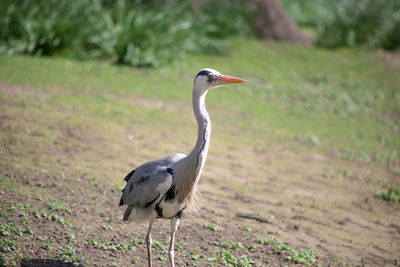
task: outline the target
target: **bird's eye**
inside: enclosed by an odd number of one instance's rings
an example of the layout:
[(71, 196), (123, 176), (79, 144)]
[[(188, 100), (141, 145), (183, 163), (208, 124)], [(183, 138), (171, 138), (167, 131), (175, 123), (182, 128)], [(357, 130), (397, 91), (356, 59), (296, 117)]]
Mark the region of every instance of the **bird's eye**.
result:
[(214, 80), (212, 75), (210, 74), (207, 75), (207, 80), (208, 82), (212, 82)]

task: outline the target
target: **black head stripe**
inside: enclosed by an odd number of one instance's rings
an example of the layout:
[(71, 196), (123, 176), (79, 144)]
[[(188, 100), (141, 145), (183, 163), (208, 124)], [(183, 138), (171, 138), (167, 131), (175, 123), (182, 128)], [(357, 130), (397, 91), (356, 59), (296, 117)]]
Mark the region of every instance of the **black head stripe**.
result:
[(211, 72), (207, 70), (203, 70), (201, 71), (197, 74), (196, 78), (199, 76), (206, 76), (210, 74), (211, 74)]

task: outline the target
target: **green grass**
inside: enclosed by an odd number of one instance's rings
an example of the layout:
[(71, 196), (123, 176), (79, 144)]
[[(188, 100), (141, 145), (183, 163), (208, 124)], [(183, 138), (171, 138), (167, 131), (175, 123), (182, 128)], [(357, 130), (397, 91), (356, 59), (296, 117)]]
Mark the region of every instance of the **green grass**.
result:
[(242, 256), (238, 258), (230, 253), (231, 252), (222, 249), (218, 251), (218, 255), (216, 259), (211, 259), (209, 258), (208, 262), (216, 262), (225, 266), (229, 265), (236, 266), (249, 266), (253, 265), (257, 266), (261, 266), (261, 263), (250, 258), (246, 255), (242, 255)]
[(217, 226), (213, 224), (209, 223), (207, 223), (205, 227), (210, 230), (216, 232), (217, 230)]
[(387, 201), (396, 203), (400, 204), (400, 190), (395, 188), (389, 188), (388, 190), (381, 192), (380, 191), (377, 195), (377, 197)]
[(90, 61), (80, 62), (58, 58), (42, 58), (18, 56), (12, 57), (0, 55), (0, 81), (8, 83), (18, 83), (36, 87), (44, 87), (46, 91), (54, 87), (61, 88), (73, 88), (73, 94), (69, 93), (51, 98), (51, 102), (65, 108), (70, 105), (86, 108), (91, 114), (123, 122), (133, 116), (138, 120), (152, 120), (163, 121), (168, 120), (164, 112), (156, 109), (149, 113), (140, 108), (102, 95), (105, 91), (128, 95), (140, 95), (162, 100), (190, 100), (192, 80), (197, 71), (204, 67), (212, 67), (226, 73), (239, 76), (248, 80), (247, 84), (218, 90), (210, 93), (207, 100), (210, 106), (217, 106), (233, 110), (236, 115), (218, 119), (225, 126), (235, 125), (240, 127), (245, 135), (251, 135), (256, 129), (270, 136), (278, 135), (316, 146), (323, 150), (335, 147), (355, 153), (365, 152), (383, 159), (382, 150), (391, 155), (391, 161), (398, 159), (400, 139), (398, 123), (400, 111), (398, 103), (400, 98), (399, 79), (396, 71), (376, 62), (369, 52), (354, 50), (338, 50), (334, 52), (316, 48), (307, 48), (284, 44), (237, 40), (232, 47), (228, 56), (205, 55), (189, 56), (167, 67), (154, 70), (144, 70), (133, 72), (131, 68), (110, 66), (102, 62)]
[(284, 251), (286, 256), (285, 260), (290, 261), (296, 263), (304, 264), (311, 265), (309, 264), (314, 264), (316, 261), (316, 256), (314, 251), (310, 249), (308, 249), (301, 251), (296, 250), (292, 247), (280, 241), (276, 238), (267, 239), (259, 238), (256, 240), (261, 244), (267, 244), (272, 245), (277, 249), (280, 251)]

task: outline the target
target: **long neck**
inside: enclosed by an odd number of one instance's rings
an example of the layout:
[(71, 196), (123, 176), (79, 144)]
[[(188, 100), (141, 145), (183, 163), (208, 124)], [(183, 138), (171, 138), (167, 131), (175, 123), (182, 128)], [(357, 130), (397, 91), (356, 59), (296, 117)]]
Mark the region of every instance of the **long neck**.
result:
[(179, 194), (179, 201), (181, 202), (186, 200), (190, 202), (194, 197), (198, 181), (207, 156), (210, 141), (211, 131), (211, 122), (205, 104), (206, 92), (200, 94), (194, 87), (193, 94), (193, 108), (198, 127), (198, 137), (195, 146), (189, 155), (181, 161), (179, 165), (180, 175), (177, 176), (176, 182), (181, 190)]
[(198, 176), (201, 172), (203, 166), (205, 162), (207, 155), (210, 141), (211, 131), (211, 123), (209, 115), (206, 109), (205, 99), (207, 94), (206, 92), (200, 95), (194, 90), (193, 93), (193, 108), (197, 123), (198, 127), (198, 135), (195, 147), (189, 155), (188, 157), (194, 165), (195, 169), (195, 176)]

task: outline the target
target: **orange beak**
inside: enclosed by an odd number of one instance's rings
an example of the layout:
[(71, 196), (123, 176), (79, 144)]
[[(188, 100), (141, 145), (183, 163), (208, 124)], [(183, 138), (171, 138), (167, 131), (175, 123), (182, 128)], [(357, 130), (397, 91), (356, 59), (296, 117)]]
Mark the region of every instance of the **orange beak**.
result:
[(219, 77), (218, 75), (218, 80), (223, 82), (224, 83), (245, 83), (246, 81), (236, 77), (228, 76), (224, 75), (220, 75)]

